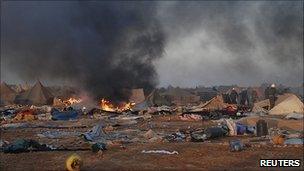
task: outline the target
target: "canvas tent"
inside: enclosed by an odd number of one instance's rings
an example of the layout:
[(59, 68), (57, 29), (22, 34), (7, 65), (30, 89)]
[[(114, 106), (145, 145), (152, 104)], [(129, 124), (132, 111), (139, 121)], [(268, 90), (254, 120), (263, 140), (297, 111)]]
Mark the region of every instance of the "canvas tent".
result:
[(15, 100), (16, 103), (21, 104), (39, 105), (52, 104), (54, 96), (53, 98), (53, 96), (47, 88), (42, 85), (40, 81), (38, 81), (32, 88), (18, 95), (17, 96)]
[[(260, 101), (254, 104), (254, 106), (262, 108), (269, 110), (270, 104), (270, 103), (269, 99), (265, 99), (265, 100)], [(288, 98), (292, 96), (293, 96), (297, 97), (293, 94), (289, 93), (286, 93), (282, 95), (279, 95), (275, 102), (275, 106), (277, 105)]]
[(156, 90), (154, 90), (146, 97), (148, 106), (156, 106), (154, 105), (160, 106), (165, 105), (169, 106), (171, 105), (171, 101), (169, 97), (165, 95), (162, 95), (159, 91), (159, 90), (154, 89)]
[(12, 104), (13, 103), (16, 96), (16, 92), (9, 86), (4, 82), (0, 84), (1, 88), (1, 92), (0, 96), (1, 96), (0, 103), (1, 105), (5, 105)]
[(168, 90), (161, 95), (167, 96), (170, 99), (173, 104), (180, 105), (185, 105), (193, 103), (196, 103), (200, 101), (200, 96), (198, 96), (189, 92), (189, 91), (179, 88), (168, 88)]
[(292, 113), (298, 113), (302, 114), (304, 113), (303, 110), (303, 103), (297, 96), (290, 94), (289, 95), (289, 96), (281, 101), (270, 110), (269, 113), (271, 115), (286, 115)]
[(196, 94), (196, 95), (200, 96), (200, 100), (204, 102), (205, 102), (210, 100), (218, 94), (218, 93), (215, 88), (207, 87), (199, 87), (194, 90)]

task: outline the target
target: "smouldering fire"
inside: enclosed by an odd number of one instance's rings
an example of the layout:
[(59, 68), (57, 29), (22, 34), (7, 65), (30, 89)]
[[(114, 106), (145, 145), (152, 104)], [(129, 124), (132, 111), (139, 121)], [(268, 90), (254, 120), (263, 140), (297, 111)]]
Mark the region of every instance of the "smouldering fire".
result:
[(103, 99), (102, 99), (100, 103), (100, 106), (102, 110), (112, 112), (122, 112), (124, 111), (131, 110), (131, 108), (136, 104), (134, 103), (130, 103), (132, 102), (126, 103), (121, 103), (120, 105), (116, 106), (112, 104), (109, 100)]

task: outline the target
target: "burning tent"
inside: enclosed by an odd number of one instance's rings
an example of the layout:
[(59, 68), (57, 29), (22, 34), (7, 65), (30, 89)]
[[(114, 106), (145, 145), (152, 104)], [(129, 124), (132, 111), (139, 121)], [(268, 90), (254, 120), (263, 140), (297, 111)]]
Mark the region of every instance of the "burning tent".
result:
[(11, 104), (13, 103), (17, 93), (9, 86), (4, 82), (3, 83), (2, 82), (0, 86), (1, 88), (1, 92), (0, 97), (1, 95), (0, 104), (3, 105)]
[(32, 88), (16, 96), (15, 103), (21, 104), (38, 105), (52, 104), (54, 96), (53, 98), (53, 96), (47, 88), (42, 85), (40, 81), (38, 81)]

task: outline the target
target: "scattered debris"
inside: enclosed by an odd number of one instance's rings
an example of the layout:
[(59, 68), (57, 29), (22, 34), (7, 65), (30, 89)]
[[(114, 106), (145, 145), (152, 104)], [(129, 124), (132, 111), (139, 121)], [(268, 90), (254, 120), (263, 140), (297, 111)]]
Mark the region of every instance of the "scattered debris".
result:
[(173, 114), (171, 113), (175, 111), (170, 108), (172, 107), (166, 106), (161, 106), (159, 107), (152, 107), (148, 108), (148, 112), (149, 114), (158, 115), (169, 114)]
[(22, 111), (18, 113), (17, 113), (13, 120), (14, 121), (32, 121), (37, 119), (37, 116), (35, 116), (34, 111), (33, 109), (27, 109)]
[(199, 131), (192, 132), (190, 135), (191, 135), (191, 141), (196, 142), (202, 142), (206, 140), (207, 139), (207, 135), (205, 134), (203, 130)]
[(106, 150), (106, 144), (104, 143), (95, 143), (90, 147), (92, 148), (92, 152), (95, 152), (102, 151)]
[(230, 146), (230, 150), (231, 152), (235, 152), (244, 150), (244, 146), (245, 147), (243, 143), (239, 140), (233, 140), (229, 142)]
[[(80, 135), (86, 142), (79, 142), (71, 143), (74, 148), (66, 147), (61, 145), (56, 148), (38, 142), (34, 140), (21, 139), (10, 144), (6, 141), (0, 140), (0, 150), (9, 153), (16, 153), (32, 151), (45, 151), (66, 150), (70, 151), (83, 150), (91, 151), (96, 153), (94, 157), (103, 154), (103, 151), (116, 146), (126, 149), (129, 143), (147, 143), (167, 141), (174, 145), (176, 142), (183, 143), (189, 141), (211, 143), (229, 145), (231, 152), (236, 152), (244, 150), (247, 146), (259, 147), (263, 145), (271, 146), (276, 145), (303, 145), (303, 124), (300, 123), (303, 118), (303, 114), (294, 112), (292, 113), (285, 113), (284, 116), (278, 116), (264, 115), (269, 110), (254, 103), (253, 109), (249, 111), (247, 106), (226, 103), (220, 94), (214, 98), (206, 102), (196, 106), (192, 104), (172, 106), (152, 106), (148, 104), (148, 100), (141, 97), (139, 103), (135, 104), (131, 103), (123, 103), (123, 106), (114, 106), (108, 101), (103, 101), (103, 105), (99, 108), (80, 109), (68, 106), (54, 108), (54, 106), (9, 106), (2, 108), (0, 112), (1, 118), (1, 130), (14, 132), (18, 128), (17, 132), (25, 128), (29, 131), (35, 130), (34, 136), (38, 136), (39, 141), (49, 141), (56, 144), (67, 141), (76, 141), (70, 137), (80, 139)], [(69, 157), (66, 164), (67, 170), (79, 170), (82, 163), (81, 158), (76, 154)], [(160, 150), (142, 150), (141, 153), (150, 154), (180, 154), (176, 151)], [(171, 116), (156, 116), (169, 114)], [(184, 121), (197, 121), (195, 122), (182, 122)], [(236, 137), (241, 139), (234, 140)], [(295, 127), (299, 129), (290, 129)]]
[(204, 118), (200, 115), (194, 114), (183, 114), (179, 116), (180, 119), (186, 121), (199, 121), (203, 119)]
[(169, 141), (170, 142), (181, 142), (185, 141), (186, 137), (187, 136), (183, 133), (181, 132), (177, 132), (166, 136), (165, 139)]
[(47, 131), (37, 134), (38, 137), (43, 138), (49, 138), (53, 139), (64, 138), (72, 136), (78, 136), (82, 134), (80, 133), (75, 131), (71, 132), (67, 132), (61, 131), (55, 130), (57, 131)]

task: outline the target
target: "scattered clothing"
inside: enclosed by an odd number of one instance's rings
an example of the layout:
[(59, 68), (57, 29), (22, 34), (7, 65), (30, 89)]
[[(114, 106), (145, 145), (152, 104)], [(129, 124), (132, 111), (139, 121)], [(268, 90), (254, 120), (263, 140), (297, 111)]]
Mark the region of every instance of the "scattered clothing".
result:
[(95, 142), (106, 143), (106, 138), (108, 137), (103, 130), (103, 125), (104, 124), (100, 123), (96, 125), (91, 129), (91, 130), (83, 134), (85, 139), (85, 140)]
[(5, 147), (3, 151), (5, 152), (3, 153), (19, 153), (31, 151), (33, 150), (38, 151), (49, 151), (53, 149), (51, 147), (46, 145), (47, 144), (41, 144), (38, 142), (34, 140), (28, 139), (18, 139), (11, 144)]

